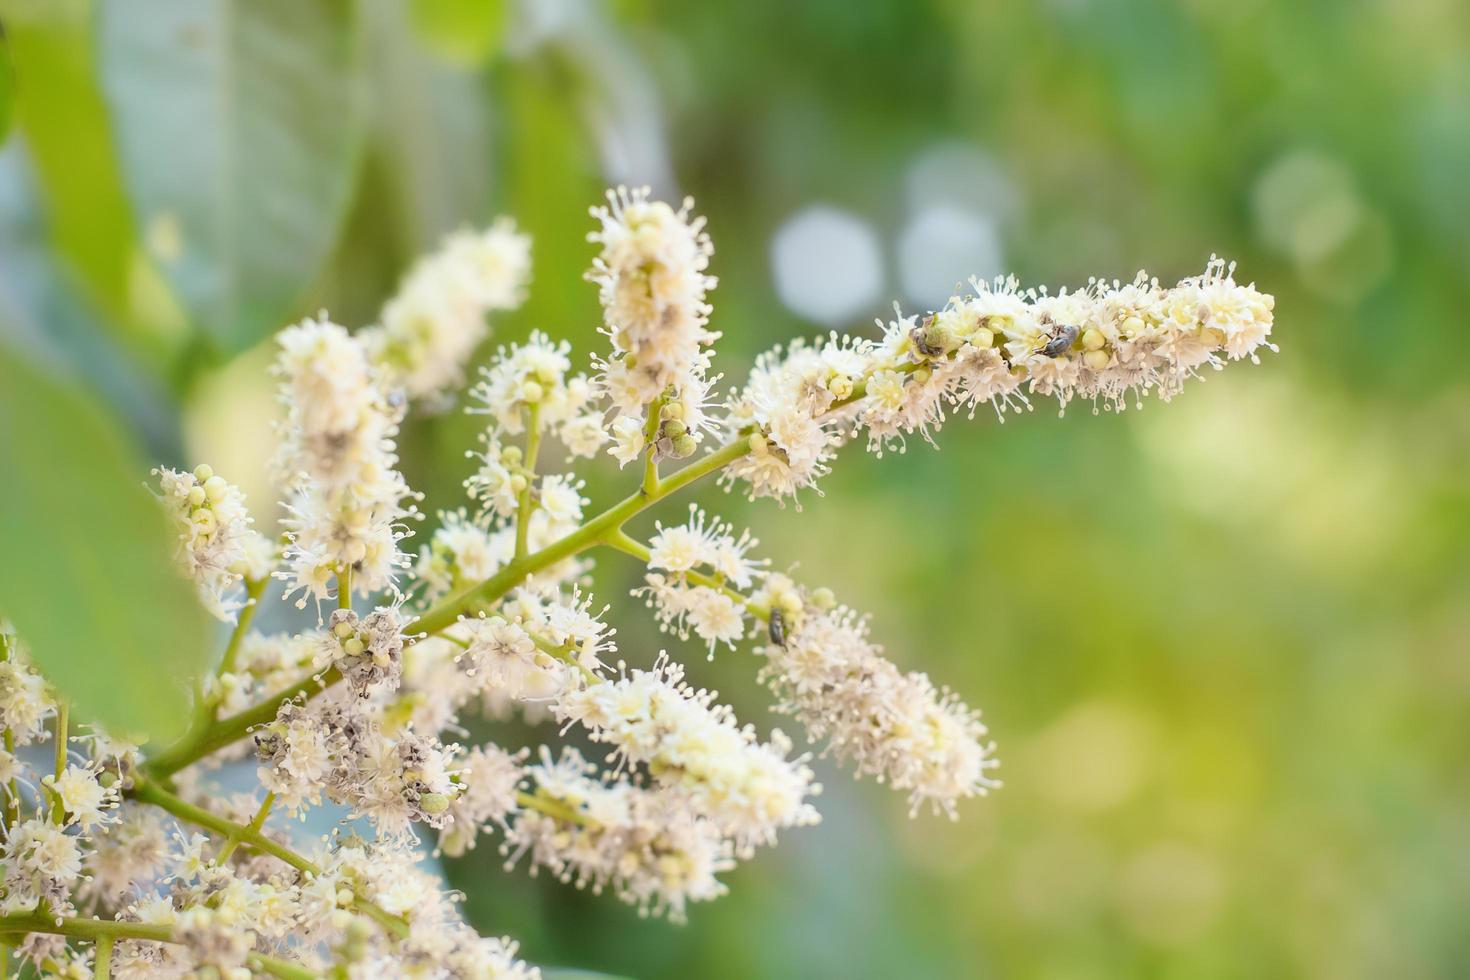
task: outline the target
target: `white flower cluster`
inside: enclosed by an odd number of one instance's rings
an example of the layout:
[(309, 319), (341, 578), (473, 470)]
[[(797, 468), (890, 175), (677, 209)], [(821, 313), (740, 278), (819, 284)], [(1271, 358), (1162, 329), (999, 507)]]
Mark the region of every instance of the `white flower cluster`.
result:
[(534, 806), (527, 806), (509, 828), (503, 852), (509, 856), (508, 869), (527, 856), (533, 873), (544, 867), (561, 880), (599, 893), (609, 885), (618, 898), (637, 907), (641, 914), (666, 914), (677, 923), (685, 920), (688, 903), (717, 899), (728, 891), (716, 876), (734, 867), (732, 846), (709, 819), (692, 813), (685, 803), (660, 788), (646, 788), (624, 779), (598, 778), (596, 766), (586, 761), (575, 749), (567, 748), (554, 763), (544, 748), (540, 764), (529, 768), (528, 775), (537, 787)]
[[(736, 538), (731, 525), (708, 519), (703, 511), (692, 505), (688, 523), (666, 528), (660, 522), (649, 546), (647, 586), (633, 593), (645, 595), (650, 606), (654, 608), (661, 627), (687, 639), (690, 630), (709, 645), (712, 657), (715, 646), (722, 642), (733, 648), (744, 635), (746, 627), (743, 605), (724, 584), (746, 590), (764, 573), (763, 563), (749, 559), (746, 553), (759, 542), (746, 531)], [(719, 585), (705, 584), (706, 575), (716, 576)], [(690, 574), (699, 574), (701, 582), (691, 582)]]
[[(1040, 394), (1120, 408), (1152, 391), (1169, 400), (1189, 377), (1270, 347), (1273, 302), (1219, 261), (1170, 289), (1143, 277), (1053, 295), (984, 282), (929, 316), (899, 316), (874, 337), (834, 335), (769, 351), (720, 408), (711, 400), (710, 241), (687, 201), (679, 208), (621, 189), (598, 209), (593, 268), (611, 347), (588, 374), (574, 373), (571, 347), (539, 332), (500, 349), (483, 369), (468, 410), (489, 420), (461, 500), (450, 500), (414, 561), (400, 548), (419, 499), (399, 472), (396, 439), (410, 398), (443, 404), (463, 379), (491, 312), (522, 302), (529, 244), (509, 223), (455, 235), (411, 272), (377, 324), (355, 337), (323, 316), (283, 330), (276, 370), (286, 411), (277, 466), (286, 510), (284, 555), (252, 528), (239, 491), (209, 470), (158, 470), (161, 500), (179, 527), (179, 558), (213, 612), (230, 620), (241, 584), (252, 601), (273, 575), (319, 612), (292, 632), (256, 633), (243, 613), (199, 694), (188, 734), (146, 753), (96, 732), (69, 737), (67, 704), (30, 666), (18, 638), (0, 628), (0, 932), (45, 974), (86, 977), (105, 956), (111, 977), (298, 975), (303, 971), (349, 977), (536, 977), (507, 940), (481, 938), (464, 924), (429, 862), (465, 853), (491, 833), (506, 860), (674, 918), (726, 891), (720, 876), (786, 831), (816, 823), (814, 772), (781, 730), (758, 734), (664, 654), (620, 659), (607, 613), (585, 592), (592, 548), (625, 553), (641, 562), (641, 596), (664, 631), (714, 649), (750, 643), (764, 659), (758, 675), (815, 744), (926, 807), (955, 816), (959, 802), (996, 788), (994, 748), (977, 712), (922, 673), (902, 671), (870, 640), (867, 621), (824, 589), (805, 589), (752, 553), (758, 541), (697, 507), (641, 544), (624, 530), (630, 519), (708, 474), (781, 502), (818, 483), (842, 445), (861, 435), (876, 453), (934, 433), (953, 409), (1028, 407)], [(609, 752), (599, 763), (568, 746), (512, 752), (493, 744), (462, 746), (472, 713), (533, 723), (551, 719)], [(588, 517), (583, 478), (542, 449), (554, 437), (566, 464), (608, 451), (619, 463), (644, 462), (632, 493)], [(373, 840), (342, 833), (297, 847), (280, 816), (337, 805)], [(224, 796), (209, 773), (251, 750), (261, 793)], [(34, 770), (48, 722), (62, 743), (52, 772)], [(714, 432), (724, 443), (670, 474), (659, 464), (695, 455)], [(423, 834), (438, 842), (432, 855), (415, 846)]]
[(709, 820), (735, 843), (741, 856), (749, 856), (754, 846), (774, 843), (777, 830), (818, 823), (818, 814), (805, 798), (820, 791), (803, 759), (787, 759), (792, 743), (776, 729), (767, 744), (760, 743), (751, 727), (739, 727), (729, 706), (715, 705), (716, 692), (692, 688), (683, 679), (683, 668), (661, 656), (652, 670), (627, 670), (622, 677), (566, 693), (555, 705), (558, 719), (577, 722), (588, 729), (593, 740), (616, 746), (609, 761), (646, 766), (654, 781), (686, 804), (687, 809)]
[(1119, 410), (1151, 391), (1167, 402), (1204, 367), (1219, 368), (1226, 361), (1255, 356), (1261, 346), (1269, 347), (1274, 298), (1233, 281), (1234, 266), (1213, 258), (1205, 272), (1167, 289), (1142, 274), (1128, 284), (1094, 281), (1077, 293), (1020, 291), (1015, 279), (973, 283), (974, 295), (953, 298), (944, 309), (926, 316), (898, 316), (877, 341), (835, 335), (819, 345), (797, 343), (761, 357), (746, 386), (729, 401), (726, 427), (731, 436), (749, 438), (751, 451), (726, 470), (726, 480), (746, 482), (750, 496), (785, 498), (817, 483), (841, 443), (861, 430), (878, 455), (916, 431), (926, 437), (941, 426), (947, 410), (990, 404), (999, 414), (1014, 406), (1030, 406), (1029, 394), (1054, 396), (1063, 408), (1076, 397)]
[[(489, 819), (513, 807), (524, 756), (504, 758), (497, 783), (495, 749), (475, 750), (453, 775), (444, 769), (452, 753), (434, 740), (404, 731), (391, 739), (377, 730), (378, 720), (357, 696), (283, 706), (276, 721), (256, 732), (257, 750), (273, 759), (261, 768), (267, 803), (248, 795), (218, 801), (192, 778), (183, 780), (182, 797), (148, 795), (142, 784), (136, 747), (95, 732), (72, 735), (17, 640), (5, 631), (0, 666), (0, 713), (11, 744), (41, 741), (50, 720), (66, 738), (61, 771), (39, 775), (26, 759), (0, 751), (0, 925), (17, 916), (31, 930), (18, 950), (43, 976), (90, 977), (98, 964), (94, 947), (67, 942), (68, 935), (113, 935), (108, 975), (125, 980), (205, 976), (240, 977), (320, 973), (337, 966), (346, 975), (367, 977), (414, 976), (532, 980), (539, 972), (516, 959), (513, 941), (479, 936), (459, 919), (453, 897), (422, 865), (422, 855), (401, 843), (409, 821), (448, 827), (452, 807), (468, 822)], [(370, 844), (350, 835), (319, 843), (308, 855), (291, 852), (289, 837), (268, 825), (271, 801), (305, 806), (307, 796), (340, 791), (379, 828), (379, 840)], [(186, 823), (214, 804), (216, 821), (201, 834)], [(456, 796), (459, 771), (477, 779), (475, 790)]]
[(903, 673), (869, 640), (866, 622), (851, 609), (838, 605), (826, 589), (808, 595), (784, 575), (772, 574), (752, 600), (770, 611), (769, 642), (757, 648), (768, 662), (759, 675), (778, 698), (776, 709), (797, 717), (813, 740), (824, 740), (837, 758), (852, 761), (860, 774), (871, 774), (896, 789), (908, 792), (913, 810), (926, 803), (957, 817), (956, 802), (1000, 786), (990, 773), (999, 764), (979, 715), (946, 689), (938, 691), (924, 673)]
[(273, 544), (253, 529), (242, 491), (216, 474), (206, 463), (187, 473), (161, 467), (153, 471), (159, 480), (160, 496), (179, 533), (177, 555), (180, 565), (196, 584), (203, 604), (218, 618), (231, 621), (239, 604), (231, 595), (244, 580), (259, 580), (269, 575), (275, 560)]
[(461, 230), (446, 237), (438, 251), (419, 260), (408, 273), (397, 292), (383, 307), (379, 324), (364, 329), (359, 336), (389, 384), (403, 389), (412, 399), (441, 404), (463, 384), (466, 367), (477, 346), (489, 335), (486, 313), (516, 309), (524, 300), (531, 267), (530, 237), (518, 232), (512, 219), (501, 218), (485, 231)]
[(713, 248), (701, 218), (692, 218), (693, 200), (687, 198), (679, 209), (650, 198), (648, 188), (619, 188), (608, 193), (608, 205), (590, 210), (601, 226), (587, 238), (602, 247), (587, 278), (598, 284), (605, 315), (605, 329), (614, 350), (605, 360), (602, 380), (619, 417), (615, 424), (615, 456), (624, 463), (639, 455), (649, 440), (642, 417), (644, 407), (661, 398), (670, 406), (652, 437), (661, 456), (681, 458), (694, 454), (709, 423), (705, 417), (705, 405), (711, 382), (706, 378), (711, 346), (720, 335), (707, 329), (711, 309), (705, 296), (717, 283), (706, 271)]
[(280, 333), (277, 370), (282, 378), (281, 399), (288, 409), (278, 466), (282, 482), (289, 495), (287, 572), (281, 573), (303, 597), (328, 598), (333, 577), (348, 572), (352, 591), (369, 596), (393, 585), (397, 572), (408, 563), (397, 547), (407, 521), (415, 516), (412, 493), (397, 469), (395, 440), (404, 402), (384, 391), (362, 343), (337, 324), (321, 319), (305, 321)]

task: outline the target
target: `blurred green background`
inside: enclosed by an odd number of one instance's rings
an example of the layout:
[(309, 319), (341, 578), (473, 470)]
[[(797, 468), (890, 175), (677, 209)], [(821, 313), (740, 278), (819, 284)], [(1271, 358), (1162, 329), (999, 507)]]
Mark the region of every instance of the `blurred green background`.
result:
[[(852, 450), (800, 512), (706, 493), (723, 515), (753, 525), (774, 560), (875, 614), (875, 633), (902, 665), (923, 668), (985, 711), (1004, 759), (1002, 792), (964, 806), (960, 822), (906, 815), (902, 799), (825, 766), (824, 821), (728, 876), (732, 893), (678, 927), (500, 865), (489, 843), (446, 869), (476, 926), (518, 937), (529, 960), (641, 977), (1463, 977), (1470, 949), (1470, 381), (1462, 352), (1470, 303), (1470, 8), (1458, 0), (1061, 0), (1009, 4), (838, 0), (733, 4), (530, 0), (526, 3), (1, 0), (0, 341), (124, 423), (143, 463), (208, 460), (262, 501), (270, 437), (269, 332), (320, 307), (349, 325), (367, 324), (410, 260), (451, 228), (510, 212), (536, 237), (532, 301), (495, 326), (500, 341), (542, 326), (592, 352), (598, 341), (586, 208), (618, 180), (696, 196), (715, 242), (717, 366), (736, 383), (757, 352), (782, 339), (940, 303), (963, 277), (1008, 272), (1052, 287), (1148, 269), (1168, 281), (1201, 270), (1212, 251), (1240, 260), (1239, 277), (1275, 294), (1279, 353), (1121, 417), (1074, 410), (948, 424), (939, 454), (922, 445), (881, 461)], [(474, 419), (414, 418), (402, 439), (409, 480), (434, 508), (457, 506)], [(596, 573), (629, 661), (643, 664), (667, 643), (627, 594), (637, 570), (608, 555)], [(753, 681), (754, 657), (687, 648), (678, 653), (762, 730), (778, 723)], [(620, 495), (619, 473), (604, 462), (587, 472), (595, 505)], [(501, 726), (486, 729), (509, 741), (549, 736)]]

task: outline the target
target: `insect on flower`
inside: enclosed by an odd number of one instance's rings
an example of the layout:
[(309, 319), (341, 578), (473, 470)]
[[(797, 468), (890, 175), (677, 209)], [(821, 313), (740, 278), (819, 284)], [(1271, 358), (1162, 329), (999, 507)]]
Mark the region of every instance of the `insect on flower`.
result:
[(787, 640), (784, 615), (779, 609), (773, 609), (770, 613), (768, 624), (768, 632), (771, 642), (781, 647), (785, 647)]
[(1049, 325), (1045, 343), (1035, 349), (1034, 353), (1042, 354), (1050, 358), (1057, 358), (1069, 349), (1075, 341), (1079, 333), (1079, 329), (1076, 325), (1064, 324), (1055, 324), (1049, 318), (1043, 318), (1043, 323)]

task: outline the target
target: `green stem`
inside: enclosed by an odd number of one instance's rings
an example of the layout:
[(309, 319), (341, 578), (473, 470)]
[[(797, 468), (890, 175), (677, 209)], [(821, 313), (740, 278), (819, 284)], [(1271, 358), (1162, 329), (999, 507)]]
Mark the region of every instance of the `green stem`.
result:
[[(722, 580), (700, 572), (691, 570), (682, 573), (685, 580), (693, 584), (706, 586), (721, 592), (740, 605), (758, 619), (765, 620), (769, 619), (769, 609), (762, 604), (753, 602), (745, 595), (730, 587)], [(647, 546), (629, 536), (620, 529), (603, 540), (603, 544), (632, 556), (645, 564), (649, 562), (651, 554)]]
[[(69, 703), (64, 699), (58, 698), (55, 721), (55, 749), (54, 770), (58, 780), (66, 768), (68, 760), (69, 714)], [(60, 825), (65, 823), (65, 808), (59, 792), (53, 795), (51, 807), (51, 816), (54, 823)]]
[(114, 942), (114, 937), (110, 935), (99, 937), (96, 943), (96, 957), (94, 962), (93, 971), (94, 980), (110, 980), (110, 963), (112, 950)]
[[(156, 783), (140, 780), (131, 793), (136, 800), (158, 806), (183, 821), (215, 832), (228, 838), (234, 838), (258, 851), (275, 857), (307, 875), (314, 877), (321, 875), (320, 868), (308, 859), (262, 834), (258, 827), (239, 824), (190, 803), (159, 787)], [(357, 909), (372, 918), (400, 939), (408, 936), (408, 924), (404, 919), (388, 912), (367, 899), (356, 896), (353, 903)]]
[(0, 915), (0, 934), (46, 933), (99, 942), (104, 936), (114, 939), (132, 939), (170, 943), (177, 942), (168, 926), (151, 924), (96, 919), (60, 918), (37, 911), (12, 915)]
[(141, 780), (133, 787), (132, 794), (136, 800), (158, 806), (181, 820), (213, 831), (228, 838), (234, 838), (258, 851), (275, 857), (303, 872), (314, 876), (320, 873), (317, 866), (288, 848), (263, 835), (258, 829), (236, 823), (190, 803), (166, 791), (152, 781)]
[[(137, 940), (175, 944), (179, 943), (169, 926), (99, 919), (57, 918), (37, 912), (0, 916), (0, 936), (24, 935), (30, 933), (45, 933), (96, 942), (97, 953), (92, 974), (98, 980), (109, 980), (112, 945), (118, 940)], [(264, 954), (249, 953), (247, 959), (252, 969), (288, 980), (317, 980), (318, 975), (294, 964)]]
[(351, 565), (342, 565), (337, 573), (338, 606), (342, 609), (351, 609)]
[(536, 467), (542, 436), (540, 428), (540, 406), (532, 403), (527, 409), (527, 442), (523, 466), (526, 485), (519, 495), (516, 530), (515, 558), (520, 559), (527, 555), (530, 518), (534, 510), (533, 499), (535, 489)]
[(477, 602), (493, 601), (524, 582), (530, 575), (601, 542), (602, 538), (648, 507), (703, 477), (720, 469), (749, 452), (746, 438), (738, 438), (715, 452), (662, 480), (656, 493), (648, 496), (641, 489), (604, 511), (567, 536), (534, 553), (510, 563), (489, 579), (441, 601), (405, 628), (405, 634), (426, 633), (432, 635), (453, 624), (461, 614)]
[(320, 975), (297, 965), (265, 954), (251, 953), (247, 957), (247, 963), (254, 972), (265, 973), (283, 980), (319, 980)]
[[(269, 791), (249, 826), (249, 830), (260, 832), (275, 800), (274, 792)], [(240, 842), (240, 838), (232, 834), (214, 860), (217, 865), (224, 865)]]
[(644, 450), (646, 457), (641, 489), (645, 495), (652, 496), (657, 493), (659, 482), (657, 455), (655, 443), (661, 422), (661, 411), (666, 399), (661, 393), (649, 406), (644, 429)]
[(54, 755), (55, 769), (55, 775), (59, 778), (67, 766), (68, 758), (67, 752), (69, 731), (69, 703), (63, 699), (58, 699), (55, 722), (55, 751)]
[(252, 622), (261, 597), (268, 582), (268, 578), (246, 580), (247, 601), (239, 613), (225, 650), (217, 672), (220, 676), (234, 671), (238, 650)]
[[(6, 785), (7, 795), (3, 811), (0, 815), (0, 828), (5, 830), (19, 823), (20, 815), (20, 798), (17, 780), (13, 778)], [(4, 749), (7, 754), (13, 755), (15, 748), (15, 740), (13, 731), (8, 728), (3, 732), (3, 741)]]
[(341, 675), (334, 667), (323, 672), (310, 675), (268, 699), (236, 714), (216, 721), (203, 730), (181, 740), (150, 759), (146, 766), (147, 773), (154, 779), (165, 778), (192, 763), (244, 737), (251, 728), (273, 721), (281, 704), (294, 698), (313, 696), (339, 680)]
[(588, 817), (564, 801), (543, 795), (517, 792), (517, 802), (522, 808), (533, 809), (564, 822), (580, 825), (586, 825), (590, 822)]

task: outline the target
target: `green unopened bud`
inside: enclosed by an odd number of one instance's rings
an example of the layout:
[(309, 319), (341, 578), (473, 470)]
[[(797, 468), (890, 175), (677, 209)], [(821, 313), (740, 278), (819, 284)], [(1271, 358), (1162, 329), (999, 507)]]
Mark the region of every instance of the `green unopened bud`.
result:
[(686, 433), (673, 440), (672, 449), (677, 458), (684, 458), (693, 454), (698, 449), (698, 442), (693, 436)]
[(511, 478), (510, 483), (512, 489), (514, 493), (519, 494), (526, 490), (529, 484), (525, 476), (518, 473)]
[(663, 422), (662, 429), (663, 435), (671, 439), (676, 439), (688, 432), (687, 428), (683, 422), (677, 419), (670, 419)]
[(1102, 333), (1094, 328), (1089, 328), (1082, 334), (1081, 341), (1083, 348), (1088, 351), (1095, 351), (1100, 349), (1106, 344), (1106, 339)]
[(352, 636), (343, 643), (343, 648), (346, 653), (353, 656), (361, 655), (366, 648), (362, 640), (355, 636)]
[(523, 458), (522, 450), (516, 446), (510, 446), (505, 448), (501, 452), (501, 460), (504, 465), (513, 467), (519, 465)]
[(664, 420), (683, 420), (685, 417), (685, 410), (682, 402), (675, 401), (664, 404), (660, 410), (660, 418)]
[(827, 382), (827, 388), (832, 395), (839, 400), (846, 399), (851, 396), (854, 387), (851, 379), (844, 375), (836, 375)]
[(335, 635), (340, 639), (346, 639), (354, 633), (355, 629), (352, 623), (345, 619), (336, 624), (333, 628)]
[(1111, 360), (1111, 356), (1107, 351), (1098, 349), (1085, 352), (1082, 359), (1085, 366), (1091, 371), (1098, 372), (1106, 368)]
[(521, 396), (524, 401), (534, 403), (538, 402), (545, 396), (545, 391), (542, 385), (535, 381), (528, 380), (521, 386)]
[(994, 343), (994, 332), (987, 327), (979, 327), (969, 339), (969, 343), (974, 347), (978, 349), (988, 349), (992, 347)]
[(421, 795), (419, 801), (420, 808), (427, 814), (436, 815), (445, 812), (449, 807), (451, 802), (448, 796), (440, 793), (427, 793)]
[(767, 441), (761, 433), (757, 432), (750, 434), (748, 444), (750, 451), (756, 455), (763, 455), (767, 449)]
[(187, 496), (189, 504), (194, 507), (198, 507), (203, 505), (207, 499), (207, 495), (203, 487), (197, 485), (190, 488)]
[(813, 605), (821, 610), (831, 610), (836, 604), (836, 596), (830, 588), (822, 587), (813, 591), (810, 598)]
[(196, 480), (202, 484), (209, 480), (214, 474), (212, 467), (207, 464), (200, 464), (194, 469), (193, 474)]
[(1122, 330), (1126, 335), (1133, 336), (1139, 334), (1146, 328), (1145, 320), (1135, 315), (1126, 318), (1121, 325)]
[(202, 484), (207, 496), (211, 502), (216, 502), (222, 500), (227, 494), (229, 487), (227, 483), (223, 478), (216, 476), (212, 476)]

